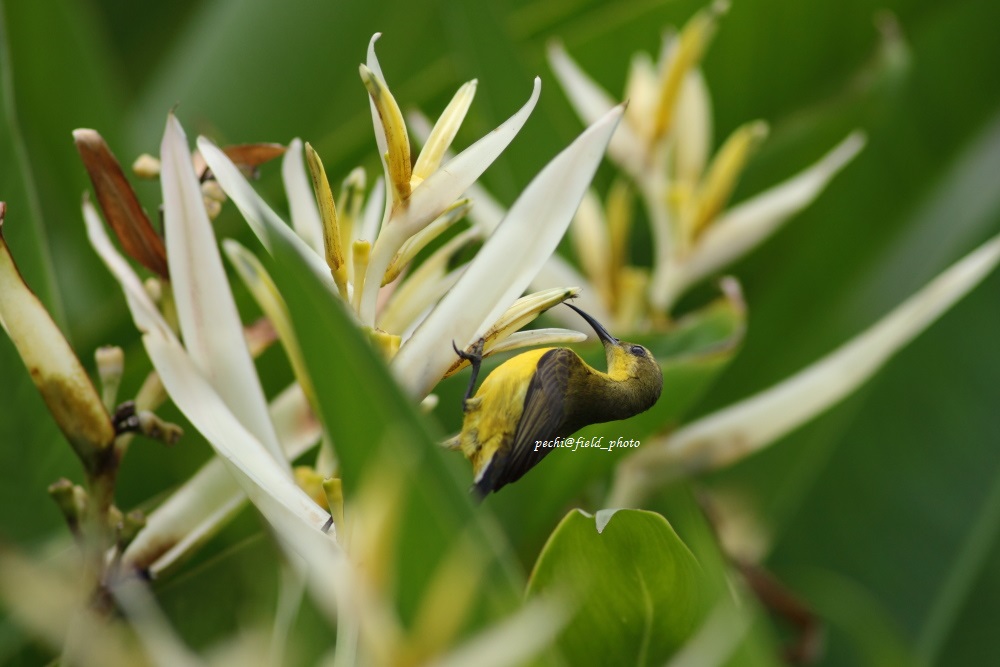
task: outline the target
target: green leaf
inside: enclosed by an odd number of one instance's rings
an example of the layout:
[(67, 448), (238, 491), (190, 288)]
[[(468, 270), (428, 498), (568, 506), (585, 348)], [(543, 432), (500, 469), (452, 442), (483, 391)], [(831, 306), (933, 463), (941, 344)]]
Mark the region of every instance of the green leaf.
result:
[(552, 535), (539, 557), (528, 585), (528, 595), (569, 596), (576, 607), (576, 615), (558, 639), (558, 645), (569, 664), (581, 666), (618, 664), (661, 665), (673, 655), (693, 633), (704, 616), (709, 599), (705, 572), (665, 519), (656, 513), (638, 510), (602, 510), (595, 517), (575, 509), (567, 514)]

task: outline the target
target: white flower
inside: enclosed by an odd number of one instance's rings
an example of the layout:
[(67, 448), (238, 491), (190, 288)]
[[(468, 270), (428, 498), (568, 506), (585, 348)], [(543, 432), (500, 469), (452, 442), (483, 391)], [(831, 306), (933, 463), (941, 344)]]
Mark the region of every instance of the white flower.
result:
[[(639, 321), (617, 320), (627, 331), (664, 321), (676, 299), (690, 286), (721, 269), (754, 247), (816, 198), (833, 176), (859, 152), (866, 141), (863, 134), (855, 131), (813, 165), (789, 179), (727, 210), (728, 200), (747, 161), (769, 131), (761, 120), (738, 127), (711, 159), (712, 121), (708, 88), (698, 66), (726, 6), (718, 3), (695, 14), (677, 37), (667, 35), (656, 64), (645, 54), (635, 54), (624, 93), (629, 104), (625, 119), (609, 146), (608, 157), (627, 175), (642, 197), (653, 231), (653, 266), (648, 279), (633, 275), (633, 279), (603, 290), (606, 309), (614, 314), (620, 303), (634, 303), (637, 296), (628, 290), (639, 290), (649, 308), (635, 314)], [(549, 46), (549, 63), (579, 115), (586, 123), (616, 102), (581, 70), (557, 42)], [(597, 245), (611, 250), (583, 259), (584, 267), (600, 284), (602, 275), (614, 275), (629, 263), (622, 243)], [(599, 228), (614, 227), (613, 214), (615, 203), (608, 201), (608, 220), (601, 220), (600, 208), (593, 205), (591, 219), (578, 219), (578, 233), (585, 238), (580, 245), (593, 248), (599, 240)]]
[[(538, 79), (529, 103), (504, 124), (442, 165), (447, 149), (476, 89), (473, 81), (462, 87), (436, 124), (412, 170), (409, 166), (409, 140), (399, 109), (383, 81), (372, 45), (361, 74), (371, 98), (377, 139), (383, 153), (390, 196), (386, 198), (379, 223), (372, 213), (377, 197), (370, 197), (366, 222), (347, 210), (347, 216), (337, 212), (321, 161), (306, 147), (320, 208), (317, 217), (306, 193), (304, 169), (292, 166), (283, 169), (289, 198), (305, 198), (291, 204), (297, 236), (259, 197), (229, 159), (207, 139), (199, 139), (199, 149), (226, 193), (235, 202), (266, 248), (273, 233), (289, 241), (318, 276), (350, 303), (361, 325), (372, 329), (388, 327), (387, 355), (400, 382), (417, 398), (423, 398), (456, 361), (451, 341), (466, 348), (493, 327), (528, 286), (561, 239), (623, 110), (617, 106), (606, 113), (537, 176), (469, 264), (447, 272), (448, 261), (464, 244), (483, 234), (475, 228), (463, 232), (441, 247), (409, 275), (398, 278), (417, 251), (445, 229), (469, 206), (461, 197), (517, 133), (533, 107), (539, 91)], [(577, 333), (548, 331), (544, 338), (521, 336), (514, 344), (579, 340)], [(491, 338), (488, 354), (515, 330), (502, 326), (502, 334)], [(295, 142), (285, 156), (286, 163), (303, 160)], [(534, 315), (553, 303), (539, 300)], [(324, 240), (322, 254), (316, 246), (320, 234)], [(569, 286), (562, 286), (566, 297), (575, 293)], [(323, 227), (321, 234), (316, 231), (317, 218)]]

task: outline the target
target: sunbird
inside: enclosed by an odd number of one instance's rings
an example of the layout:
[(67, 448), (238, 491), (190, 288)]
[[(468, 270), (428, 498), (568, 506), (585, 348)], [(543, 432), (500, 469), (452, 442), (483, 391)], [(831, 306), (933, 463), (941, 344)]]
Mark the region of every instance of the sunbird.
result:
[(472, 398), (482, 356), (482, 340), (469, 353), (456, 349), (456, 354), (472, 363), (472, 376), (463, 402), (464, 420), (461, 432), (446, 444), (461, 451), (472, 464), (474, 475), (473, 493), (480, 499), (519, 479), (543, 459), (552, 448), (536, 446), (537, 443), (567, 437), (587, 425), (629, 418), (652, 407), (660, 396), (663, 381), (660, 366), (649, 350), (640, 345), (621, 341), (613, 336), (595, 319), (575, 306), (566, 303), (592, 327), (605, 348), (608, 372), (604, 373), (590, 366), (569, 348), (543, 348), (523, 353), (505, 362), (490, 373)]

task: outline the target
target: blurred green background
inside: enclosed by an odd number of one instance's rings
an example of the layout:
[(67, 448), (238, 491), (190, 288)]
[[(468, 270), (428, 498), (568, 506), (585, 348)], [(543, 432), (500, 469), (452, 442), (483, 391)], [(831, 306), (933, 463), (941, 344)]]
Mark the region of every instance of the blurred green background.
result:
[[(222, 142), (309, 140), (321, 152), (332, 181), (357, 164), (376, 165), (367, 98), (356, 71), (373, 31), (383, 32), (377, 52), (399, 104), (437, 114), (463, 80), (479, 78), (478, 95), (457, 143), (462, 147), (502, 121), (526, 100), (534, 74), (543, 76), (542, 100), (520, 135), (483, 180), (508, 205), (541, 166), (582, 129), (544, 61), (545, 42), (558, 36), (576, 60), (611, 91), (619, 93), (632, 51), (657, 51), (662, 28), (683, 23), (703, 2), (634, 0), (348, 3), (301, 0), (182, 0), (172, 3), (135, 3), (122, 0), (0, 1), (0, 198), (8, 203), (6, 236), (28, 281), (55, 314), (88, 366), (96, 345), (125, 345), (132, 390), (148, 369), (118, 290), (85, 242), (79, 204), (88, 183), (69, 134), (75, 127), (96, 127), (126, 165), (141, 152), (157, 153), (166, 112), (175, 107), (190, 136), (203, 132)], [(1000, 228), (1000, 5), (984, 0), (735, 0), (703, 65), (714, 104), (716, 143), (744, 121), (762, 117), (773, 133), (739, 185), (736, 201), (797, 172), (856, 126), (867, 131), (870, 144), (816, 203), (731, 271), (742, 280), (750, 308), (745, 348), (696, 410), (701, 414), (767, 387), (846, 341)], [(771, 536), (767, 565), (824, 616), (828, 624), (824, 665), (878, 664), (957, 665), (1000, 664), (995, 628), (1000, 609), (1000, 276), (994, 275), (894, 360), (858, 394), (760, 455), (701, 481), (740, 498)], [(44, 488), (60, 476), (77, 477), (77, 464), (50, 419), (7, 338), (0, 339), (0, 540), (35, 547), (65, 529)], [(200, 562), (161, 590), (161, 600), (196, 647), (269, 604), (273, 587), (259, 581), (272, 550), (247, 512)], [(173, 449), (137, 442), (124, 464), (118, 502), (127, 509), (167, 490), (208, 457), (208, 448), (193, 435)], [(196, 585), (246, 606), (192, 613), (201, 604), (184, 593)], [(18, 630), (0, 620), (0, 659), (26, 654)], [(278, 168), (265, 169), (261, 190), (283, 207)], [(246, 227), (229, 208), (218, 224), (220, 234), (246, 238)], [(262, 359), (263, 373), (288, 379), (279, 352)], [(158, 186), (138, 184), (148, 211), (156, 210)], [(707, 289), (693, 293), (680, 307), (695, 307), (711, 294)]]

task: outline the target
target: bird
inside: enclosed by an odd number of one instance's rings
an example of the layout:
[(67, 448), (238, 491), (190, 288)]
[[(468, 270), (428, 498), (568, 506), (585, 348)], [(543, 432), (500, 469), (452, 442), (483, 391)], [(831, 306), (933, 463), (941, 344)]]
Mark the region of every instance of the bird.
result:
[(482, 359), (483, 340), (477, 341), (470, 352), (459, 350), (453, 343), (456, 353), (472, 365), (472, 375), (463, 403), (464, 418), (461, 432), (446, 443), (449, 448), (459, 449), (472, 464), (474, 477), (471, 493), (479, 500), (519, 479), (542, 460), (551, 449), (535, 443), (568, 437), (587, 425), (629, 418), (651, 408), (659, 398), (663, 384), (661, 368), (652, 353), (641, 345), (621, 341), (613, 336), (594, 318), (572, 304), (566, 303), (592, 327), (605, 349), (608, 372), (602, 372), (590, 366), (573, 350), (562, 347), (538, 349), (519, 354), (500, 365), (487, 376), (476, 393), (472, 396)]

